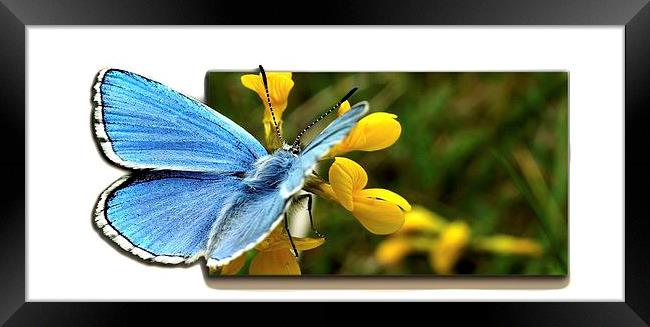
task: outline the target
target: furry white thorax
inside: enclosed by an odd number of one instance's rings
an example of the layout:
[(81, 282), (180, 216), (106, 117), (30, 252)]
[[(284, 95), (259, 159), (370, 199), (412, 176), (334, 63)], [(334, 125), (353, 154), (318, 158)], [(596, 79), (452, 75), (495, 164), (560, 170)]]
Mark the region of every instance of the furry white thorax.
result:
[(244, 176), (243, 183), (256, 191), (271, 191), (277, 188), (282, 182), (286, 180), (287, 175), (293, 164), (296, 162), (297, 156), (290, 151), (290, 146), (285, 144), (283, 147), (270, 154), (260, 158), (253, 164), (253, 169)]

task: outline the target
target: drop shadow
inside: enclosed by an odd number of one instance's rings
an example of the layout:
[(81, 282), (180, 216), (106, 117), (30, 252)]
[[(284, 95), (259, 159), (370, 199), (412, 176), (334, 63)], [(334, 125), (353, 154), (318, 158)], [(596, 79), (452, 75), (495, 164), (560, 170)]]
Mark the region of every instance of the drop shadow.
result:
[(393, 275), (381, 276), (325, 275), (279, 276), (228, 276), (210, 275), (207, 267), (202, 266), (202, 272), (206, 285), (212, 289), (229, 290), (307, 290), (311, 289), (328, 290), (354, 289), (359, 290), (414, 290), (455, 289), (518, 290), (537, 290), (560, 289), (566, 287), (570, 281), (569, 275), (546, 276), (540, 275), (521, 275), (517, 276), (489, 275), (472, 276), (468, 275), (450, 275), (446, 276), (434, 275), (403, 275), (397, 276)]

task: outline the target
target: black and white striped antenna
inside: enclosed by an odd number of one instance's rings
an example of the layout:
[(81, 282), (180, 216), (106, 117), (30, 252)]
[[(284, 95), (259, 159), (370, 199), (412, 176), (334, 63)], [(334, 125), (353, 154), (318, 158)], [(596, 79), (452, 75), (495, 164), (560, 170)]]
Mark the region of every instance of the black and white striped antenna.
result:
[(272, 106), (271, 99), (269, 94), (267, 77), (263, 68), (262, 65), (259, 65), (260, 72), (262, 76), (263, 83), (265, 90), (266, 97), (271, 114), (274, 126), (278, 137), (282, 144), (283, 142), (284, 144), (283, 136), (282, 138), (281, 132), (276, 120), (274, 112), (272, 108)]
[(347, 100), (352, 96), (354, 92), (356, 92), (358, 88), (356, 87), (352, 89), (332, 107), (324, 113), (319, 116), (318, 118), (308, 125), (300, 132), (291, 146), (292, 150), (297, 150), (297, 146), (298, 146), (301, 138), (304, 134), (307, 131), (317, 123), (328, 115), (333, 111), (340, 107), (341, 104)]

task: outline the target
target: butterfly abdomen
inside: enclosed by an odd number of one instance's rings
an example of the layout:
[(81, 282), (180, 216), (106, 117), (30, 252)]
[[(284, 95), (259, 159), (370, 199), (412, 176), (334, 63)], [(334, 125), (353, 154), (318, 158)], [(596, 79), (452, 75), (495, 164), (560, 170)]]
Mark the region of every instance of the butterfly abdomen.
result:
[(281, 183), (286, 180), (289, 170), (295, 161), (297, 157), (289, 151), (282, 149), (280, 149), (275, 152), (259, 159), (253, 164), (253, 169), (246, 174), (243, 180), (244, 185), (257, 192), (272, 191), (277, 190)]

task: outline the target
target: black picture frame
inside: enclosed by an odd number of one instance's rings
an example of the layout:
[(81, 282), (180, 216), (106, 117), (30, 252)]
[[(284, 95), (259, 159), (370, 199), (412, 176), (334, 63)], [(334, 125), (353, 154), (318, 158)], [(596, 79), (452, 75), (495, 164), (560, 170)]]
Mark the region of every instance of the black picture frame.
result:
[[(191, 2), (128, 0), (101, 1), (97, 0), (36, 0), (32, 1), (2, 0), (0, 7), (0, 53), (2, 69), (0, 76), (0, 131), (4, 152), (0, 160), (4, 171), (2, 215), (0, 219), (0, 322), (11, 326), (34, 325), (120, 325), (146, 318), (150, 324), (175, 320), (186, 321), (192, 312), (214, 323), (219, 323), (219, 314), (230, 310), (216, 305), (196, 308), (196, 304), (55, 303), (25, 302), (25, 267), (26, 169), (26, 103), (26, 25), (143, 25), (252, 24), (473, 25), (625, 25), (625, 181), (625, 289), (624, 302), (609, 302), (469, 303), (443, 303), (429, 304), (431, 314), (460, 321), (473, 320), (483, 324), (545, 326), (647, 326), (650, 321), (650, 255), (650, 221), (645, 213), (646, 189), (650, 182), (647, 122), (649, 117), (650, 84), (650, 7), (647, 0), (618, 1), (556, 0), (431, 1), (401, 0), (397, 2), (381, 1), (330, 2), (317, 8), (310, 4), (289, 1), (285, 3), (240, 1), (221, 2), (200, 0)], [(329, 318), (319, 310), (317, 315), (322, 321), (337, 317), (337, 313)], [(271, 310), (289, 311), (294, 308), (274, 306)], [(88, 40), (90, 53), (95, 50), (95, 40)]]

